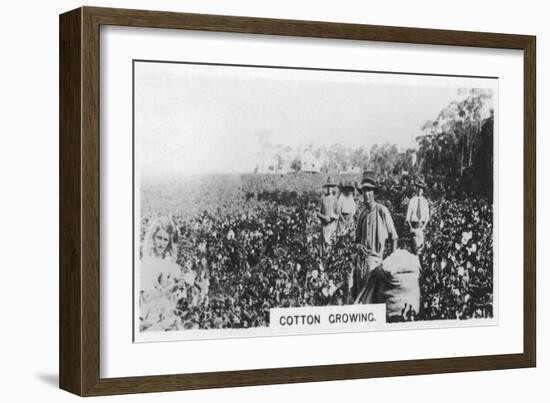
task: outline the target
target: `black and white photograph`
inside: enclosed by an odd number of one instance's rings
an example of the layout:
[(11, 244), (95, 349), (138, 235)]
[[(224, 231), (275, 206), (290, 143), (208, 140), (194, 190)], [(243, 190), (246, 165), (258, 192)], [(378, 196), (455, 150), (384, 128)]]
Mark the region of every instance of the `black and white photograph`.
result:
[(498, 273), (496, 227), (498, 209), (495, 152), (498, 142), (498, 82), (496, 77), (430, 75), (387, 72), (273, 66), (197, 63), (191, 61), (133, 60), (133, 207), (134, 261), (134, 342), (290, 335), (496, 325), (498, 321)]

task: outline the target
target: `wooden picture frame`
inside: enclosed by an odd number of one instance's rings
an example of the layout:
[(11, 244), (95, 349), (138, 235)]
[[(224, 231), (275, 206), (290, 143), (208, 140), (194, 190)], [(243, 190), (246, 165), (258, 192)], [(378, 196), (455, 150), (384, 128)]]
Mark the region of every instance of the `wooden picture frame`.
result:
[[(287, 20), (87, 7), (82, 7), (60, 15), (60, 295), (60, 338), (59, 351), (61, 388), (81, 396), (87, 396), (271, 384), (335, 380), (532, 367), (536, 365), (536, 288), (535, 283), (536, 257), (536, 42), (534, 36), (320, 22)], [(141, 27), (342, 39), (522, 50), (524, 63), (524, 175), (523, 316), (523, 353), (498, 355), (282, 368), (118, 378), (100, 378), (100, 281), (99, 272), (100, 224), (99, 118), (100, 30), (101, 25)]]

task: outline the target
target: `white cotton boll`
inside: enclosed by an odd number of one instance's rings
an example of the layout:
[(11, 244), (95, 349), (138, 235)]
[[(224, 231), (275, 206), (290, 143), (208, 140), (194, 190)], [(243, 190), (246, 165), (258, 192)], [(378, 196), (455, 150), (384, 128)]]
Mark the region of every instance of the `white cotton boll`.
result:
[(187, 270), (183, 275), (183, 279), (185, 283), (189, 285), (193, 285), (195, 283), (196, 275), (194, 271), (190, 270)]
[(193, 264), (194, 263), (190, 260), (187, 260), (184, 265), (184, 269), (187, 270), (192, 270)]
[(467, 231), (469, 232), (463, 232), (462, 235), (462, 244), (467, 244), (468, 242), (472, 237), (472, 231)]
[(337, 291), (337, 287), (334, 284), (332, 280), (331, 280), (329, 284), (329, 288), (328, 292), (330, 296), (333, 296), (336, 291)]
[(382, 264), (382, 268), (386, 271), (391, 273), (406, 272), (419, 272), (420, 266), (420, 262), (418, 256), (411, 253), (403, 249), (398, 249), (385, 259)]

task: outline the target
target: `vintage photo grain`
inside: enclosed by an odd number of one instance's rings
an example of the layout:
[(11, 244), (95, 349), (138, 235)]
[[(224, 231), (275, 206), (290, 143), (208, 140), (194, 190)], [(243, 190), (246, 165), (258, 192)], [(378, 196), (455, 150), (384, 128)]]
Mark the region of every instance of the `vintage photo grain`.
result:
[(498, 316), (496, 232), (498, 206), (494, 152), (498, 139), (498, 79), (493, 77), (463, 77), (380, 72), (137, 60), (133, 61), (134, 176), (134, 341), (155, 341), (281, 335), (485, 325), (495, 324)]

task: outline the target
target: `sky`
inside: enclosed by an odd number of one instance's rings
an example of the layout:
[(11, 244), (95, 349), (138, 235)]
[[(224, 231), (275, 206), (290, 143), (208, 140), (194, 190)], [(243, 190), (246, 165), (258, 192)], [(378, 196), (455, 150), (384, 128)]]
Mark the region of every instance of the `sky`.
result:
[(297, 69), (202, 65), (191, 64), (136, 62), (134, 79), (136, 167), (144, 176), (195, 175), (199, 174), (252, 172), (258, 161), (257, 155), (260, 150), (259, 134), (268, 137), (272, 144), (288, 145), (295, 149), (312, 142), (319, 146), (329, 146), (336, 143), (355, 148), (362, 146), (369, 148), (374, 144), (395, 143), (400, 148), (415, 147), (414, 138), (421, 133), (421, 127), (427, 120), (435, 119), (440, 111), (458, 97), (458, 89), (471, 87), (484, 88), (494, 85), (494, 79), (481, 79), (356, 72), (320, 71)]

